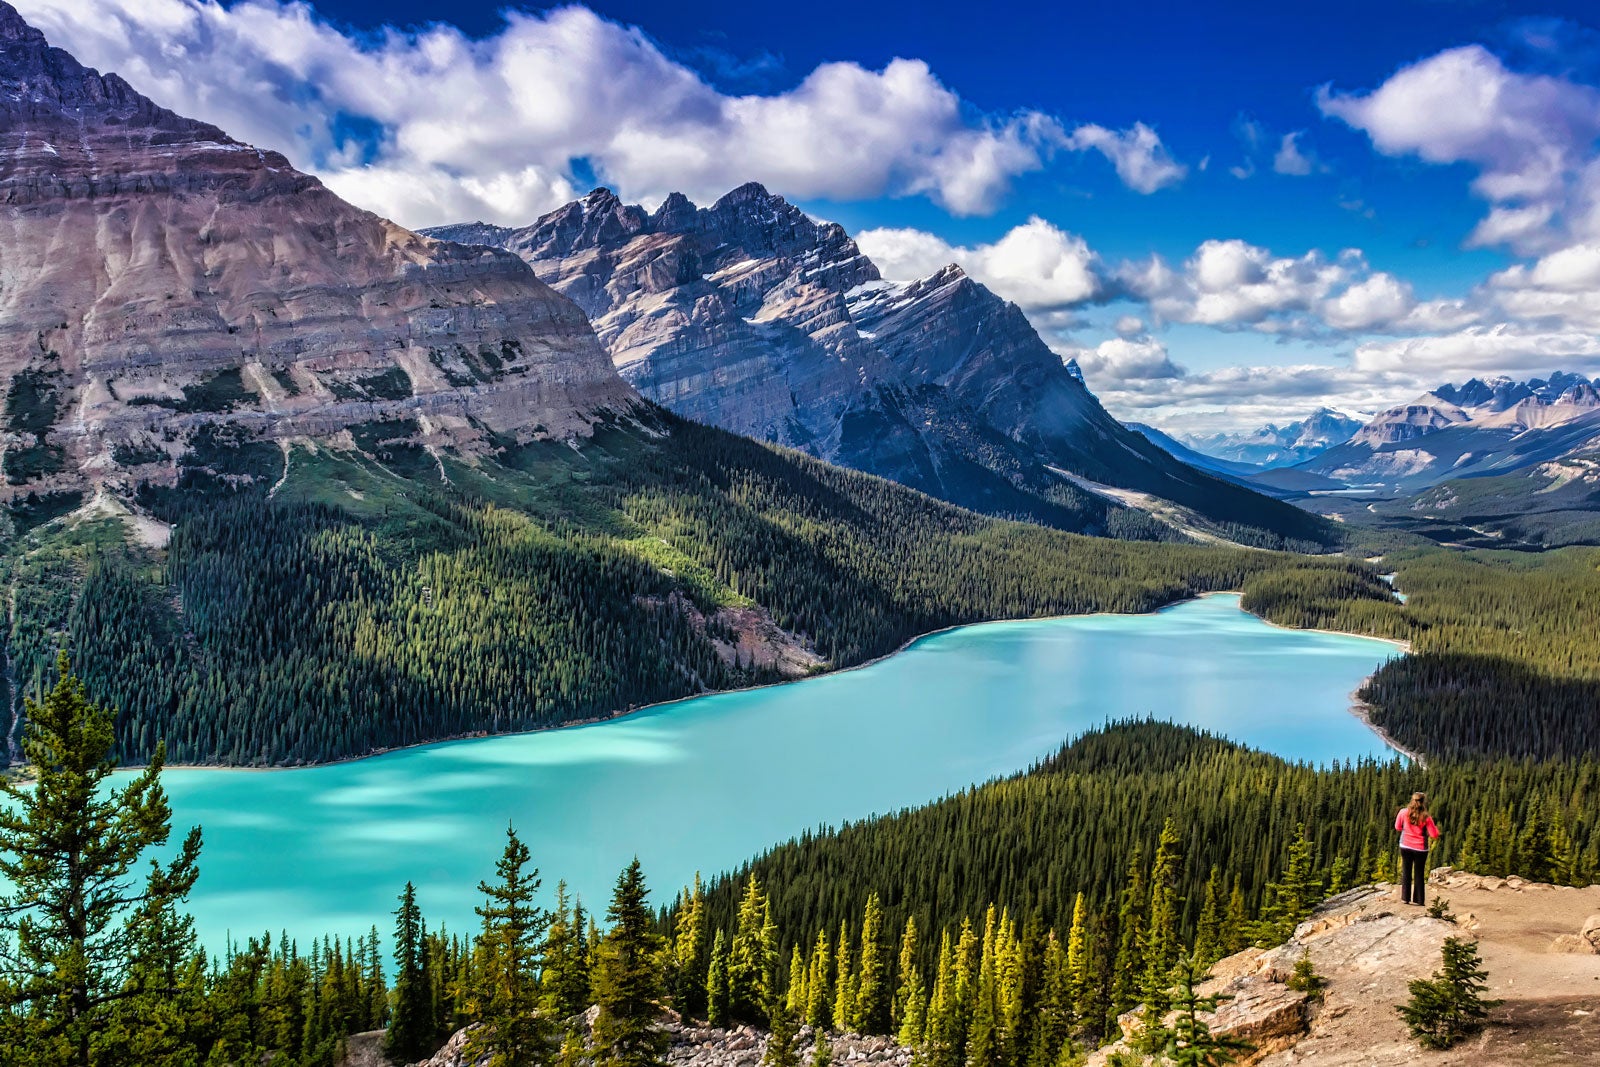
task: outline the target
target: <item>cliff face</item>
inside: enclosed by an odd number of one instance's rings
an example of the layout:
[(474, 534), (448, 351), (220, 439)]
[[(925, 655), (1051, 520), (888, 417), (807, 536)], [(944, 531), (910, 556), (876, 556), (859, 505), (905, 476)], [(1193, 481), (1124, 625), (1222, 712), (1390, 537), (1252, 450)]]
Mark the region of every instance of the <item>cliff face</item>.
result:
[(542, 285), (515, 255), (425, 238), (344, 202), (275, 153), (238, 143), (219, 130), (160, 108), (116, 76), (86, 69), (0, 2), (0, 371), (7, 381), (4, 495), (171, 479), (190, 439), (201, 427), (226, 422), (246, 436), (326, 436), (372, 420), (410, 420), (423, 441), (469, 447), (491, 432), (518, 437), (580, 433), (597, 411), (628, 405), (634, 394), (616, 375), (581, 311)]
[[(469, 223), (426, 231), (451, 241), (486, 242), (517, 252), (547, 283), (585, 309), (623, 376), (647, 396), (681, 414), (895, 480), (967, 507), (1078, 528), (1103, 526), (1106, 504), (1087, 500), (1058, 471), (1173, 498), (1222, 520), (1243, 521), (1265, 501), (1187, 468), (1115, 421), (1084, 386), (1081, 376), (1045, 344), (1020, 311), (952, 266), (909, 284), (887, 283), (840, 226), (819, 222), (759, 185), (749, 184), (702, 209), (676, 193), (653, 212), (627, 205), (603, 188), (518, 230)], [(1277, 517), (1290, 527), (1301, 521), (1285, 512)]]

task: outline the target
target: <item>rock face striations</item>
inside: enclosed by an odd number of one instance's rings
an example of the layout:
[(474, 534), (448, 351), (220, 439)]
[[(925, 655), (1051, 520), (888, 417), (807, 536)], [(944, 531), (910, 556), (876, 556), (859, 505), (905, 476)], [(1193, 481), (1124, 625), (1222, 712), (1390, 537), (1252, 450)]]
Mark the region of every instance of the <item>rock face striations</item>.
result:
[(0, 2), (0, 368), (7, 383), (2, 495), (171, 481), (197, 435), (254, 438), (324, 437), (377, 421), (429, 444), (469, 447), (491, 434), (521, 438), (582, 432), (596, 412), (627, 406), (636, 396), (617, 376), (580, 310), (541, 284), (517, 257), (485, 248), (465, 248), (421, 236), (344, 202), (275, 153), (238, 143), (220, 130), (158, 107), (118, 77), (85, 68)]
[(1062, 473), (1177, 501), (1216, 522), (1237, 522), (1302, 533), (1315, 521), (1183, 465), (1109, 416), (1071, 368), (1039, 338), (1022, 313), (952, 265), (908, 285), (887, 283), (840, 226), (818, 222), (758, 184), (748, 184), (703, 209), (676, 193), (653, 212), (624, 203), (603, 188), (518, 230), (469, 223), (426, 231), (454, 242), (487, 242), (517, 253), (551, 286), (584, 308), (623, 376), (646, 396), (687, 416), (895, 480), (956, 503), (997, 514), (1022, 515), (1071, 529), (1104, 522), (1105, 504), (1085, 509), (1083, 493)]

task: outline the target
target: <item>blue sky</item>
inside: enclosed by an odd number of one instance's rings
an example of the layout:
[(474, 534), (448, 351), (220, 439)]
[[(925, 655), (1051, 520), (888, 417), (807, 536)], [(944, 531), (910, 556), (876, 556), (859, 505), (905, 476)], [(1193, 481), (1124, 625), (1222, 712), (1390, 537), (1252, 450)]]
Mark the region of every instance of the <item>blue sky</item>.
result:
[(1370, 411), (1440, 382), (1502, 372), (1524, 376), (1559, 368), (1600, 373), (1600, 89), (1600, 21), (1593, 4), (1464, 2), (1032, 4), (895, 4), (601, 3), (552, 9), (464, 0), (238, 0), (15, 0), (22, 13), (90, 64), (119, 71), (161, 103), (217, 123), (242, 139), (283, 150), (346, 197), (414, 227), (471, 217), (523, 223), (602, 180), (646, 203), (677, 187), (704, 201), (749, 178), (848, 228), (891, 277), (912, 276), (951, 259), (1026, 309), (1051, 346), (1083, 363), (1091, 385), (1119, 415), (1195, 430), (1299, 416), (1322, 404)]

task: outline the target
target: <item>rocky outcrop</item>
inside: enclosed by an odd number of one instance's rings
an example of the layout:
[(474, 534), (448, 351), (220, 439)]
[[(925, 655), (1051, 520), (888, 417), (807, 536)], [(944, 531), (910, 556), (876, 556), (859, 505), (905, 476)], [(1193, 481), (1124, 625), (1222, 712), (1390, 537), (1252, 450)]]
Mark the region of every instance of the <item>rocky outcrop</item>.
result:
[[(759, 1067), (766, 1053), (768, 1038), (767, 1032), (746, 1026), (724, 1029), (682, 1024), (674, 1014), (667, 1013), (660, 1024), (670, 1037), (666, 1058), (667, 1067)], [(888, 1038), (847, 1034), (830, 1034), (834, 1064), (852, 1064), (858, 1067), (910, 1067), (913, 1058), (912, 1051)], [(463, 1054), (469, 1031), (463, 1030), (456, 1033), (438, 1053), (413, 1067), (478, 1067)], [(804, 1064), (815, 1041), (811, 1026), (801, 1026), (796, 1038), (796, 1047)], [(585, 1018), (589, 1027), (593, 1026), (594, 1012), (592, 1008)]]
[(342, 201), (279, 154), (237, 142), (215, 127), (178, 116), (143, 97), (119, 77), (85, 68), (0, 2), (0, 309), (0, 371), (7, 385), (3, 495), (173, 479), (178, 458), (202, 428), (227, 423), (231, 434), (262, 438), (327, 437), (361, 423), (397, 421), (426, 442), (470, 448), (492, 434), (517, 439), (584, 432), (596, 413), (633, 403), (579, 309), (547, 288), (512, 254), (426, 238)]
[[(1600, 885), (1582, 889), (1556, 887), (1515, 878), (1492, 878), (1441, 868), (1432, 872), (1430, 893), (1446, 902), (1447, 919), (1399, 902), (1393, 885), (1366, 886), (1329, 899), (1283, 945), (1270, 949), (1249, 948), (1216, 964), (1201, 991), (1228, 997), (1209, 1020), (1213, 1030), (1249, 1042), (1255, 1050), (1239, 1062), (1282, 1067), (1395, 1067), (1413, 1064), (1466, 1065), (1529, 1062), (1557, 1065), (1592, 1063), (1600, 1052), (1600, 958), (1588, 949), (1589, 930), (1600, 938)], [(1489, 996), (1505, 1000), (1484, 1036), (1444, 1053), (1424, 1051), (1411, 1039), (1393, 1007), (1408, 997), (1408, 983), (1437, 971), (1445, 937), (1475, 938), (1489, 976)], [(1320, 999), (1290, 989), (1285, 983), (1304, 953), (1327, 983)], [(1125, 1040), (1097, 1051), (1088, 1062), (1097, 1067), (1128, 1047)], [(1126, 1034), (1139, 1025), (1136, 1011), (1121, 1019)]]

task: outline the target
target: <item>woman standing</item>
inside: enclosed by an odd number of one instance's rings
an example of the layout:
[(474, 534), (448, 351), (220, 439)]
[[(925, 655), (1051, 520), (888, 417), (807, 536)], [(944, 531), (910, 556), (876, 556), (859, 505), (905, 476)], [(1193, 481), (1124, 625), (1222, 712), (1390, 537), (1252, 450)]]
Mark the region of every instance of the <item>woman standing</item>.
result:
[(1432, 840), (1438, 838), (1440, 833), (1428, 811), (1426, 795), (1421, 792), (1414, 792), (1408, 805), (1398, 811), (1395, 822), (1395, 830), (1400, 833), (1400, 849), (1402, 861), (1401, 880), (1402, 902), (1422, 907), (1424, 903), (1424, 884), (1427, 850)]

